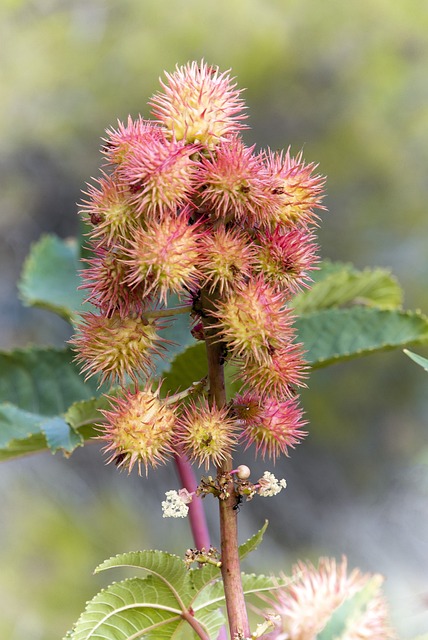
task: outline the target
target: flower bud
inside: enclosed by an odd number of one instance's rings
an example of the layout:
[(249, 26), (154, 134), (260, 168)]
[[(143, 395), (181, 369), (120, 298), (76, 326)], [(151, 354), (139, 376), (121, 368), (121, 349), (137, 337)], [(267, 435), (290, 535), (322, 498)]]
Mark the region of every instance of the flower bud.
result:
[(237, 477), (241, 480), (246, 480), (250, 477), (251, 473), (251, 472), (250, 468), (246, 465), (239, 465), (237, 468)]

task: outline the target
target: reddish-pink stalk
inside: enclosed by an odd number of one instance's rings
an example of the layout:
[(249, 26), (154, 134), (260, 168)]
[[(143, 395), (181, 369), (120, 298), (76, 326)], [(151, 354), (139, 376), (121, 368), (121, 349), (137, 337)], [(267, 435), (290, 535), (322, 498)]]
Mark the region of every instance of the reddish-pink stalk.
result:
[[(201, 498), (194, 495), (189, 507), (189, 518), (191, 530), (195, 545), (199, 549), (210, 547), (210, 537), (204, 509)], [(191, 465), (184, 453), (178, 452), (175, 456), (175, 461), (177, 470), (182, 486), (192, 493), (196, 491), (197, 485), (196, 479)]]
[(200, 623), (196, 619), (190, 611), (184, 609), (181, 614), (183, 618), (187, 621), (201, 640), (210, 640), (208, 635), (205, 631)]

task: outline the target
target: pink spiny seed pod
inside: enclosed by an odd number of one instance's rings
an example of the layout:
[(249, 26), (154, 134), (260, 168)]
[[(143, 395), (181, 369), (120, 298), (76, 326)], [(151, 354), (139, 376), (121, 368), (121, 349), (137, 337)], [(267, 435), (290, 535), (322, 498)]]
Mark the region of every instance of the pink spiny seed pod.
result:
[(135, 122), (129, 115), (127, 125), (118, 120), (118, 124), (117, 129), (111, 128), (106, 130), (107, 137), (103, 139), (104, 144), (102, 150), (110, 163), (116, 165), (120, 165), (126, 158), (131, 148), (134, 143), (149, 143), (155, 137), (161, 138), (163, 135), (163, 130), (153, 122), (144, 120), (140, 116)]
[(299, 562), (292, 568), (292, 578), (288, 581), (288, 585), (274, 591), (271, 599), (266, 599), (272, 607), (272, 613), (280, 616), (276, 629), (266, 637), (270, 640), (312, 640), (320, 634), (336, 610), (344, 603), (358, 594), (371, 588), (370, 597), (363, 597), (359, 606), (353, 610), (353, 614), (346, 623), (344, 632), (337, 636), (338, 640), (393, 640), (397, 637), (389, 625), (387, 605), (381, 590), (382, 576), (378, 575), (362, 574), (359, 569), (354, 569), (348, 576), (345, 556), (339, 565), (335, 559), (320, 558), (318, 568), (309, 563)]
[(131, 288), (125, 279), (128, 273), (128, 268), (124, 261), (126, 258), (119, 246), (107, 248), (99, 246), (94, 249), (95, 257), (87, 260), (88, 267), (80, 272), (84, 283), (78, 288), (91, 290), (86, 300), (100, 308), (104, 315), (108, 316), (117, 311), (121, 317), (141, 313), (149, 301), (145, 295), (144, 286), (139, 286)]
[(258, 241), (260, 245), (258, 257), (259, 261), (259, 267), (265, 278), (275, 286), (295, 294), (303, 287), (308, 287), (310, 280), (309, 272), (317, 268), (316, 264), (320, 260), (316, 254), (318, 248), (314, 241), (314, 236), (301, 229), (293, 228), (285, 233), (278, 228), (273, 231), (258, 235)]
[(268, 151), (265, 155), (265, 160), (268, 174), (276, 184), (272, 191), (272, 195), (276, 200), (276, 208), (275, 219), (276, 223), (288, 226), (295, 224), (307, 225), (316, 223), (318, 218), (313, 209), (325, 209), (321, 204), (325, 178), (319, 174), (312, 175), (318, 166), (312, 163), (307, 165), (303, 162), (301, 152), (296, 158), (290, 157), (290, 149), (285, 154)]
[[(302, 429), (308, 423), (302, 419), (302, 411), (298, 405), (298, 399), (292, 398), (282, 401), (269, 397), (261, 398), (257, 393), (248, 392), (236, 397), (234, 401), (234, 408), (243, 423), (242, 439), (246, 444), (246, 449), (254, 444), (256, 448), (256, 455), (260, 452), (263, 459), (267, 456), (275, 462), (276, 458), (281, 454), (288, 456), (288, 448), (294, 448), (308, 433)], [(253, 409), (257, 402), (257, 410)], [(244, 410), (248, 407), (248, 411)]]
[(70, 342), (77, 353), (75, 360), (82, 364), (82, 373), (86, 373), (86, 379), (96, 374), (100, 374), (100, 385), (107, 381), (113, 382), (116, 380), (125, 385), (127, 375), (136, 382), (139, 376), (147, 376), (153, 367), (153, 358), (162, 354), (164, 347), (168, 342), (159, 336), (157, 330), (162, 328), (156, 321), (148, 322), (142, 318), (130, 317), (123, 318), (117, 313), (107, 316), (86, 313), (82, 315), (82, 321), (77, 327), (77, 332)]
[(88, 200), (83, 201), (80, 212), (85, 217), (85, 221), (89, 222), (93, 225), (90, 234), (92, 240), (109, 245), (114, 244), (118, 238), (126, 238), (132, 236), (136, 226), (136, 212), (129, 198), (129, 194), (123, 186), (119, 185), (114, 176), (103, 175), (98, 181), (99, 188), (88, 184)]
[(127, 282), (130, 287), (144, 287), (146, 296), (152, 293), (159, 296), (160, 300), (166, 302), (166, 297), (169, 292), (180, 293), (195, 287), (200, 275), (198, 270), (199, 244), (201, 234), (198, 230), (198, 226), (189, 224), (189, 219), (185, 209), (178, 215), (163, 215), (160, 220), (148, 220), (145, 226), (137, 230), (133, 239), (124, 251), (127, 257), (126, 261), (129, 271)]
[(235, 420), (229, 416), (226, 408), (218, 409), (214, 406), (210, 408), (206, 400), (201, 400), (199, 404), (190, 403), (179, 419), (179, 442), (185, 452), (192, 461), (197, 461), (200, 465), (204, 464), (207, 469), (210, 464), (219, 465), (231, 451), (236, 440), (237, 425)]
[(250, 275), (256, 259), (256, 249), (248, 236), (239, 229), (227, 229), (220, 226), (215, 232), (202, 236), (200, 244), (200, 270), (202, 274), (201, 286), (207, 286), (211, 294), (217, 287), (221, 296), (246, 280)]
[(262, 164), (259, 157), (253, 154), (254, 147), (247, 148), (240, 139), (234, 136), (229, 140), (221, 142), (217, 148), (207, 157), (201, 157), (201, 165), (198, 175), (198, 183), (203, 187), (200, 193), (201, 202), (204, 209), (208, 211), (212, 217), (221, 218), (226, 221), (237, 220), (250, 227), (255, 224), (259, 224), (269, 220), (269, 208), (270, 202), (276, 203), (269, 190), (273, 185)]
[(118, 173), (122, 182), (131, 190), (131, 200), (138, 214), (146, 216), (155, 216), (174, 209), (189, 202), (194, 189), (193, 183), (196, 164), (190, 155), (196, 150), (174, 140), (167, 140), (164, 136), (154, 135), (149, 139), (143, 142), (135, 141), (129, 148), (127, 155), (118, 169)]
[(172, 138), (178, 141), (183, 140), (187, 143), (197, 143), (209, 148), (213, 148), (224, 138), (244, 128), (241, 121), (246, 117), (241, 113), (245, 106), (243, 100), (239, 98), (241, 91), (236, 89), (236, 85), (227, 72), (220, 73), (218, 67), (210, 67), (203, 60), (201, 63), (193, 62), (181, 67), (177, 65), (175, 73), (165, 73), (166, 83), (161, 82), (164, 91), (154, 95), (149, 104), (153, 107), (153, 114), (167, 128)]
[(99, 437), (107, 443), (103, 450), (110, 455), (108, 462), (115, 462), (119, 468), (127, 468), (129, 473), (136, 464), (139, 475), (143, 465), (147, 474), (149, 466), (155, 467), (164, 462), (171, 455), (176, 423), (176, 417), (172, 408), (147, 386), (135, 393), (126, 392), (122, 397), (110, 398), (111, 410), (101, 410), (106, 422), (100, 426), (104, 434)]
[(306, 387), (304, 381), (308, 374), (308, 365), (304, 362), (302, 344), (291, 342), (285, 346), (274, 350), (262, 362), (250, 355), (240, 361), (236, 377), (245, 387), (253, 388), (262, 395), (269, 395), (281, 399), (295, 396), (295, 387)]
[(292, 325), (293, 317), (289, 309), (284, 306), (284, 296), (259, 277), (231, 291), (225, 300), (218, 303), (215, 315), (220, 336), (227, 344), (232, 356), (245, 358), (250, 357), (257, 362), (269, 361), (272, 350), (282, 347), (290, 343), (294, 336), (294, 330)]

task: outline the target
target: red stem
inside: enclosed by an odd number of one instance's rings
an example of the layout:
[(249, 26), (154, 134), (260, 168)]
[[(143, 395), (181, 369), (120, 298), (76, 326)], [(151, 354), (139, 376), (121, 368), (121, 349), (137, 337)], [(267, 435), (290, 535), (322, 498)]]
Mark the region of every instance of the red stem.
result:
[[(189, 517), (192, 534), (196, 548), (201, 550), (204, 546), (207, 550), (210, 546), (210, 537), (204, 509), (201, 498), (194, 495), (192, 501), (189, 505)], [(180, 452), (175, 455), (176, 468), (182, 485), (191, 493), (195, 491), (197, 487), (196, 479), (191, 465), (184, 453)]]

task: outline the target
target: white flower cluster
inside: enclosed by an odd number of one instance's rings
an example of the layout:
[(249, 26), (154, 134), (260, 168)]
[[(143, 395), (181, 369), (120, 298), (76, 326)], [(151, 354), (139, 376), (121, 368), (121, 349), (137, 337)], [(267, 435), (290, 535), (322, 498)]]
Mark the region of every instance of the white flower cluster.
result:
[(279, 493), (284, 487), (285, 490), (287, 483), (285, 479), (278, 480), (271, 472), (265, 471), (262, 478), (258, 482), (260, 488), (258, 491), (259, 495), (263, 497), (270, 497), (275, 495)]
[(163, 517), (172, 517), (176, 518), (181, 517), (186, 517), (189, 510), (187, 504), (191, 502), (192, 497), (186, 489), (181, 489), (179, 492), (172, 490), (165, 492), (166, 500), (162, 502)]

